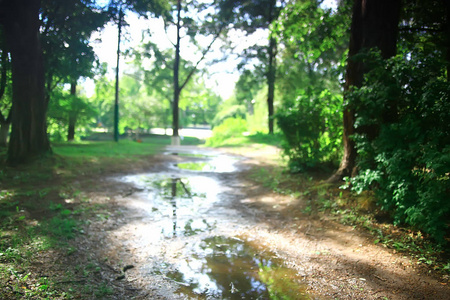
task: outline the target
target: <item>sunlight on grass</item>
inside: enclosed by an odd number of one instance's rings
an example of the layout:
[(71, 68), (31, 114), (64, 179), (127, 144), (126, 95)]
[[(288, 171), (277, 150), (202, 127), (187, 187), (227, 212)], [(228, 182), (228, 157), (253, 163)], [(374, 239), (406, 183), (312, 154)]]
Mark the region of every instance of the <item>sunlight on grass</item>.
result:
[(54, 144), (53, 147), (54, 152), (59, 155), (73, 157), (85, 156), (92, 157), (110, 157), (114, 156), (117, 157), (133, 155), (151, 155), (156, 153), (166, 144), (170, 144), (169, 138), (167, 143), (139, 143), (132, 141), (121, 141), (118, 143), (112, 141), (110, 142), (87, 142), (65, 143)]
[(212, 147), (237, 147), (241, 146), (242, 147), (251, 145), (256, 144), (269, 145), (276, 146), (280, 146), (282, 140), (280, 135), (276, 134), (272, 135), (264, 133), (259, 133), (250, 135), (246, 135), (227, 137), (222, 137), (218, 138), (217, 136), (207, 140), (206, 145)]
[[(153, 137), (145, 137), (139, 142), (128, 140), (120, 140), (119, 142), (109, 141), (88, 141), (74, 142), (56, 143), (52, 144), (53, 151), (58, 155), (72, 157), (128, 157), (134, 155), (152, 155), (158, 153), (165, 146), (170, 145), (171, 141), (170, 136), (157, 136)], [(200, 143), (199, 139), (188, 137), (184, 137), (182, 144), (189, 145), (196, 145)]]

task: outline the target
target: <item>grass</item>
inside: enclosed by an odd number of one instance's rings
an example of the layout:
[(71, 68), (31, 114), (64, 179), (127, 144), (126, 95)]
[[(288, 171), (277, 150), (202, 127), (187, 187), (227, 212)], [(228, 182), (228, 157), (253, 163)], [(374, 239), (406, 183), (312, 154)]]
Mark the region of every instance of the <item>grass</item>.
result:
[(77, 225), (77, 220), (74, 219), (70, 210), (62, 209), (54, 212), (54, 216), (37, 220), (26, 214), (20, 202), (12, 201), (15, 205), (10, 205), (9, 199), (5, 196), (0, 203), (3, 210), (8, 212), (8, 218), (2, 218), (0, 225), (0, 297), (2, 299), (17, 299), (21, 298), (34, 299), (48, 299), (67, 296), (67, 292), (57, 288), (55, 281), (45, 276), (39, 276), (38, 272), (33, 268), (31, 263), (44, 252), (53, 249), (57, 250), (67, 247), (66, 241), (74, 237), (74, 230)]
[[(55, 143), (51, 145), (55, 154), (67, 157), (82, 157), (86, 158), (91, 157), (103, 157), (126, 158), (132, 156), (153, 155), (157, 153), (165, 146), (170, 145), (171, 141), (171, 136), (154, 136), (150, 137), (143, 137), (140, 142), (125, 139), (118, 142), (110, 141), (89, 141), (73, 142)], [(200, 144), (200, 140), (190, 137), (185, 137), (182, 142), (182, 145), (193, 145)]]
[(281, 135), (277, 134), (272, 135), (258, 132), (259, 133), (248, 135), (232, 136), (228, 137), (220, 138), (215, 137), (215, 138), (206, 141), (206, 145), (212, 147), (245, 147), (256, 144), (263, 145), (268, 145), (280, 147), (282, 139)]

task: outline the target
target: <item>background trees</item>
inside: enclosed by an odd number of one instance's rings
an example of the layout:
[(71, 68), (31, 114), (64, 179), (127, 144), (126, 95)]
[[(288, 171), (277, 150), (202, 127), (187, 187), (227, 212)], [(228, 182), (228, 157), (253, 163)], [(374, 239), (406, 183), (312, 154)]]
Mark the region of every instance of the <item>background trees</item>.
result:
[[(75, 136), (76, 125), (82, 113), (89, 110), (88, 103), (77, 95), (77, 85), (79, 78), (94, 77), (95, 54), (89, 40), (92, 32), (100, 29), (108, 20), (108, 15), (96, 7), (94, 1), (88, 0), (74, 0), (64, 1), (46, 0), (42, 2), (41, 15), (42, 21), (41, 30), (46, 76), (46, 98), (50, 105), (50, 112), (49, 117), (60, 126), (64, 124), (67, 129), (67, 140), (72, 141)], [(71, 84), (70, 92), (67, 96), (61, 90), (61, 84)]]
[(247, 1), (233, 1), (225, 0), (222, 5), (222, 9), (228, 14), (233, 16), (232, 21), (234, 25), (234, 29), (245, 31), (249, 35), (253, 34), (259, 30), (265, 30), (268, 34), (268, 43), (265, 45), (253, 45), (246, 49), (240, 56), (242, 59), (241, 68), (252, 61), (256, 64), (249, 67), (261, 69), (267, 83), (267, 99), (268, 121), (268, 129), (270, 134), (274, 134), (274, 103), (275, 91), (276, 69), (276, 59), (278, 48), (277, 41), (273, 33), (270, 29), (272, 23), (276, 21), (284, 4), (284, 1), (280, 2), (273, 0)]
[[(127, 130), (136, 134), (154, 127), (169, 127), (171, 121), (175, 137), (180, 126), (210, 124), (224, 134), (238, 135), (263, 131), (282, 137), (291, 172), (336, 168), (341, 157), (340, 167), (331, 180), (340, 181), (344, 177), (351, 188), (358, 192), (368, 189), (376, 191), (382, 207), (390, 213), (396, 222), (418, 226), (442, 242), (448, 230), (449, 206), (445, 201), (449, 195), (449, 130), (448, 84), (450, 64), (450, 29), (448, 1), (381, 1), (369, 0), (341, 1), (332, 9), (325, 6), (325, 2), (316, 0), (288, 1), (170, 1), (111, 1), (108, 7), (100, 8), (91, 0), (45, 1), (26, 0), (12, 1), (2, 0), (0, 4), (0, 124), (0, 139), (3, 144), (10, 120), (12, 125), (8, 153), (8, 162), (19, 163), (51, 152), (48, 133), (52, 139), (74, 139), (78, 124), (85, 129), (110, 131), (113, 127), (113, 82), (102, 66), (95, 70), (95, 55), (89, 42), (90, 35), (114, 15), (117, 22), (122, 9), (127, 8), (147, 17), (149, 13), (164, 15), (166, 33), (175, 35), (170, 48), (162, 47), (160, 41), (144, 35), (142, 45), (127, 52), (134, 62), (130, 63), (117, 86), (117, 94), (122, 97), (121, 132)], [(208, 64), (202, 63), (221, 38), (236, 46), (236, 35), (248, 40), (251, 35), (263, 39), (236, 52), (240, 74), (232, 97), (223, 101), (211, 87), (207, 74)], [(83, 94), (82, 79), (86, 77), (96, 77), (95, 94), (90, 98)], [(224, 59), (216, 53), (207, 59), (212, 62)]]
[(342, 135), (342, 127), (341, 114), (343, 102), (342, 97), (341, 79), (343, 74), (346, 51), (348, 46), (349, 6), (344, 3), (334, 11), (321, 6), (319, 1), (301, 1), (288, 4), (282, 11), (276, 27), (279, 43), (284, 46), (280, 55), (278, 87), (282, 104), (276, 116), (286, 141), (284, 148), (285, 152), (290, 158), (290, 166), (292, 170), (305, 170), (336, 162), (342, 150), (340, 139)]

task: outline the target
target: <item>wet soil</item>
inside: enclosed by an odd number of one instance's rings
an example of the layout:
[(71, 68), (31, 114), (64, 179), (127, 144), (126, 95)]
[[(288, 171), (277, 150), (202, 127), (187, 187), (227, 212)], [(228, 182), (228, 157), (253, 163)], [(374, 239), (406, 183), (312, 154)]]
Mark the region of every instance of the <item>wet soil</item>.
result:
[(101, 204), (105, 211), (84, 225), (84, 232), (73, 243), (79, 250), (64, 261), (66, 267), (84, 260), (94, 261), (101, 266), (98, 276), (114, 285), (114, 292), (106, 298), (113, 299), (352, 299), (450, 299), (448, 278), (438, 276), (421, 266), (413, 259), (374, 243), (371, 235), (354, 227), (340, 224), (325, 214), (304, 214), (300, 208), (305, 205), (300, 198), (277, 194), (250, 179), (255, 169), (273, 163), (270, 158), (276, 157), (276, 148), (269, 148), (243, 153), (227, 153), (223, 151), (184, 146), (167, 148), (166, 152), (151, 158), (146, 164), (131, 165), (128, 170), (103, 176), (95, 181), (80, 182), (79, 187), (92, 204)]

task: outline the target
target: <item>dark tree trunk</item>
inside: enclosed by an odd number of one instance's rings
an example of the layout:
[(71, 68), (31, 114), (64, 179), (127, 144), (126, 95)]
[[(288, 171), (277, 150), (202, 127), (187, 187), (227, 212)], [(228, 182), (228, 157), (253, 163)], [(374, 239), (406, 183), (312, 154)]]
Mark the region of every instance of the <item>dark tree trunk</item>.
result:
[(173, 112), (173, 122), (172, 126), (173, 130), (173, 136), (176, 140), (179, 135), (179, 100), (180, 96), (179, 77), (180, 53), (180, 44), (181, 10), (181, 0), (178, 0), (177, 5), (177, 35), (175, 47), (174, 73), (173, 81), (174, 85), (174, 92), (173, 109), (172, 114)]
[(44, 95), (44, 76), (42, 52), (39, 37), (39, 16), (40, 0), (16, 0), (15, 1), (1, 2), (0, 10), (3, 10), (0, 20), (3, 24), (11, 56), (12, 70), (12, 85), (13, 97), (12, 101), (11, 136), (8, 151), (8, 163), (13, 164), (22, 163), (51, 152), (47, 131), (46, 117), (47, 105)]
[(121, 37), (122, 23), (123, 13), (122, 8), (121, 6), (119, 10), (118, 29), (118, 36), (117, 53), (116, 74), (115, 92), (114, 113), (114, 141), (117, 142), (119, 141), (119, 74), (120, 52), (120, 47)]
[(72, 115), (70, 115), (69, 118), (68, 131), (68, 135), (67, 139), (69, 142), (74, 140), (75, 133), (75, 129), (77, 118)]
[(6, 122), (0, 122), (0, 147), (7, 147), (8, 145), (7, 140), (8, 142), (8, 137), (10, 125), (10, 123)]
[(268, 106), (268, 116), (269, 134), (274, 134), (274, 97), (275, 85), (275, 81), (276, 59), (275, 61), (276, 54), (276, 50), (277, 46), (275, 38), (271, 36), (269, 43), (269, 47), (268, 51), (269, 57), (269, 67), (267, 75), (268, 87), (268, 96), (267, 100)]
[[(398, 30), (399, 17), (401, 5), (401, 0), (355, 0), (353, 10), (350, 39), (349, 48), (348, 61), (346, 71), (346, 81), (344, 87), (344, 99), (352, 87), (361, 87), (363, 82), (363, 76), (368, 71), (366, 66), (363, 62), (355, 60), (354, 56), (364, 49), (376, 48), (380, 50), (383, 58), (388, 58), (396, 55), (396, 49)], [(343, 131), (344, 153), (340, 166), (336, 173), (328, 181), (338, 181), (347, 176), (352, 176), (356, 174), (356, 161), (357, 155), (355, 145), (352, 136), (355, 132), (354, 124), (355, 120), (355, 112), (352, 107), (348, 106), (344, 108), (343, 119)]]
[[(276, 61), (277, 43), (275, 39), (271, 34), (269, 39), (268, 54), (268, 68), (266, 76), (267, 76), (268, 92), (267, 102), (268, 106), (268, 120), (269, 134), (274, 134), (274, 94), (275, 90), (276, 70)], [(270, 25), (276, 17), (275, 18), (276, 1), (270, 1), (270, 5), (268, 13), (268, 25)]]
[[(74, 139), (75, 133), (75, 129), (77, 118), (77, 114), (78, 114), (75, 107), (73, 107), (72, 111), (69, 112), (68, 129), (68, 135), (67, 140), (69, 141), (73, 141)], [(75, 97), (76, 95), (76, 91), (77, 83), (75, 79), (71, 84), (71, 86), (70, 93), (72, 97)]]

